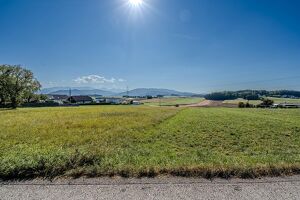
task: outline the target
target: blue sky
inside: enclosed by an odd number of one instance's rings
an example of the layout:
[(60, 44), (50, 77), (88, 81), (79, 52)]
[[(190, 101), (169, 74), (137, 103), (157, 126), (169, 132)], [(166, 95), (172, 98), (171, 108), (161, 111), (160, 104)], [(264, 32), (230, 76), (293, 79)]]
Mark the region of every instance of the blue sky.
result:
[(167, 88), (195, 92), (206, 92), (222, 90), (248, 89), (291, 89), (300, 90), (300, 1), (296, 0), (178, 0), (147, 0), (139, 7), (130, 6), (127, 0), (0, 0), (0, 63), (11, 64), (20, 64), (32, 70), (44, 87), (61, 86), (90, 86), (100, 88), (133, 88), (146, 87)]

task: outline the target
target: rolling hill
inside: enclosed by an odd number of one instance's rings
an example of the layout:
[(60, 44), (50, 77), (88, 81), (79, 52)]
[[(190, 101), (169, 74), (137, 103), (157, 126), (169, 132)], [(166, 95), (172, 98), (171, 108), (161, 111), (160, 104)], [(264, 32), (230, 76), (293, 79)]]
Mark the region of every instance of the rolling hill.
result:
[[(138, 88), (128, 92), (129, 95), (130, 96), (155, 96), (159, 95), (168, 96), (191, 96), (198, 95), (193, 93), (187, 92), (181, 92), (173, 90), (166, 89), (150, 88)], [(107, 90), (90, 88), (86, 87), (81, 87), (83, 88), (71, 88), (72, 95), (77, 95), (75, 96), (84, 95), (93, 95), (112, 96), (126, 96), (127, 92), (123, 92), (119, 93), (118, 94), (116, 90)], [(40, 93), (44, 94), (69, 95), (69, 88), (63, 87), (57, 87), (53, 88), (48, 88), (42, 89)]]
[[(139, 89), (135, 89), (128, 92), (129, 96), (155, 96), (159, 95), (168, 96), (192, 96), (197, 94), (186, 92), (181, 92), (173, 90), (166, 89), (150, 88), (137, 88)], [(119, 93), (118, 96), (124, 96), (128, 94), (125, 92), (121, 93)]]
[[(72, 91), (71, 89), (71, 94), (75, 96), (86, 95), (94, 95), (109, 96), (113, 96), (117, 93), (115, 93), (108, 91), (96, 89), (86, 90), (73, 89)], [(60, 90), (52, 92), (49, 94), (64, 95), (69, 95), (69, 90)]]

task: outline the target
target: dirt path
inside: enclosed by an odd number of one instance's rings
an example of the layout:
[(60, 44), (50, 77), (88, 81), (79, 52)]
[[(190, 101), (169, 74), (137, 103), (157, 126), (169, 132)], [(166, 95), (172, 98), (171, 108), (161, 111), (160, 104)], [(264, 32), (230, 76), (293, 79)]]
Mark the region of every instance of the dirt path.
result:
[[(222, 102), (224, 101), (203, 100), (205, 101), (202, 101), (198, 103), (191, 104), (179, 105), (180, 108), (197, 107), (223, 107), (234, 108), (239, 107), (235, 104), (225, 103)], [(156, 107), (160, 107), (162, 106), (156, 105), (149, 105), (148, 106)]]
[(181, 106), (179, 107), (237, 107), (236, 105), (232, 104), (224, 104), (223, 101), (218, 101), (207, 100), (200, 102), (196, 104), (193, 104)]

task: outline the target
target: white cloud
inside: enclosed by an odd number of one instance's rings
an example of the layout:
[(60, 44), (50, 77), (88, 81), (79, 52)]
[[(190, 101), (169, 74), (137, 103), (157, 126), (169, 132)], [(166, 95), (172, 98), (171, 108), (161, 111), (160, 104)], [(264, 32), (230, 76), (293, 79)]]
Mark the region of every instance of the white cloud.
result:
[(79, 77), (73, 81), (76, 83), (79, 84), (113, 84), (119, 82), (123, 82), (126, 80), (122, 79), (110, 78), (106, 78), (102, 76), (98, 75), (90, 75), (86, 76)]
[(122, 79), (118, 79), (118, 82), (126, 82), (126, 80)]

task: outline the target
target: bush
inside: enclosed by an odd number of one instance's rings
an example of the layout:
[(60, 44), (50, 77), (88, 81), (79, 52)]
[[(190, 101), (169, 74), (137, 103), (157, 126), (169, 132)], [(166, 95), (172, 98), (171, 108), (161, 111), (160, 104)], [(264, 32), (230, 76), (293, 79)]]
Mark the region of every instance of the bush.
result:
[(269, 99), (263, 99), (263, 103), (260, 104), (263, 106), (272, 106), (274, 103), (274, 101)]
[(243, 102), (239, 102), (238, 107), (241, 108), (253, 108), (256, 106), (252, 104), (251, 105), (248, 101), (246, 104)]
[(55, 107), (60, 106), (59, 103), (53, 102), (46, 102), (42, 103), (26, 103), (22, 104), (22, 107)]
[(245, 108), (245, 104), (243, 102), (239, 102), (238, 107), (241, 108)]

